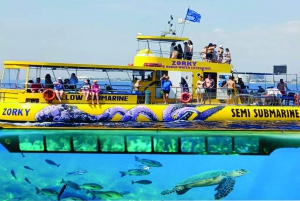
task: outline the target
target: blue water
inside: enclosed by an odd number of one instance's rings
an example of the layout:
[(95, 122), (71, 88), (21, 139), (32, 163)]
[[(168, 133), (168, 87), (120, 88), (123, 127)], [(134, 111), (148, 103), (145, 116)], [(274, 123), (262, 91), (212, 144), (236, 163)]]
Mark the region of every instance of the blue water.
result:
[[(276, 150), (269, 156), (195, 155), (166, 155), (136, 154), (140, 158), (144, 158), (159, 161), (163, 167), (150, 167), (150, 174), (145, 176), (127, 176), (121, 177), (120, 171), (125, 171), (136, 168), (135, 164), (140, 164), (133, 159), (135, 155), (123, 154), (45, 154), (25, 153), (25, 158), (19, 153), (8, 153), (0, 144), (0, 178), (1, 182), (0, 195), (0, 200), (15, 200), (19, 197), (26, 201), (39, 200), (58, 200), (54, 197), (44, 196), (36, 193), (35, 187), (42, 188), (48, 188), (59, 191), (63, 185), (60, 182), (62, 178), (79, 184), (88, 183), (96, 183), (102, 185), (105, 191), (111, 190), (120, 192), (129, 190), (130, 194), (124, 195), (124, 200), (213, 200), (216, 186), (211, 186), (192, 189), (183, 195), (170, 194), (168, 195), (161, 195), (161, 191), (169, 189), (181, 180), (198, 173), (214, 170), (223, 170), (230, 171), (242, 168), (247, 169), (249, 173), (241, 177), (236, 178), (236, 183), (232, 192), (222, 200), (296, 200), (300, 200), (300, 177), (299, 173), (300, 165), (299, 161), (300, 149), (290, 148), (285, 148)], [(87, 200), (91, 200), (91, 196), (87, 194), (85, 190), (77, 190), (67, 187), (62, 197), (69, 196), (78, 196)], [(66, 172), (72, 172), (78, 170), (84, 170), (88, 171), (88, 175), (72, 176), (66, 176)], [(149, 185), (133, 184), (132, 186), (131, 181), (143, 180), (141, 179), (151, 180), (153, 183)], [(46, 163), (44, 159), (49, 159), (60, 165), (60, 168)], [(17, 179), (13, 178), (10, 172), (11, 170), (15, 171)], [(34, 171), (28, 170), (22, 167), (26, 165), (34, 169)], [(26, 177), (33, 183), (29, 184), (23, 180)], [(82, 133), (87, 133), (87, 131), (82, 131)], [(24, 130), (23, 133), (29, 133)]]

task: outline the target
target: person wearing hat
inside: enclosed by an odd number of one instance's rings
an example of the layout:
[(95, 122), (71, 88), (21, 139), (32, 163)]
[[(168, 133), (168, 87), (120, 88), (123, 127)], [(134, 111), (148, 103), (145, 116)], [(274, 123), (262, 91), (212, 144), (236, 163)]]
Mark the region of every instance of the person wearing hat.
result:
[(62, 99), (64, 91), (64, 86), (61, 78), (59, 77), (58, 76), (57, 82), (52, 83), (54, 84), (54, 91), (56, 94), (56, 96), (60, 103), (62, 100)]
[(101, 89), (97, 82), (97, 80), (94, 80), (92, 86), (91, 85), (92, 99), (92, 104), (94, 104), (94, 98), (96, 95), (97, 104), (101, 104), (99, 102), (99, 97), (100, 89)]
[(80, 89), (82, 89), (82, 93), (83, 93), (86, 100), (87, 102), (90, 94), (90, 91), (91, 87), (89, 83), (88, 85), (88, 81), (84, 81), (83, 87)]
[(218, 63), (222, 63), (223, 57), (223, 46), (221, 45), (219, 46), (218, 55)]

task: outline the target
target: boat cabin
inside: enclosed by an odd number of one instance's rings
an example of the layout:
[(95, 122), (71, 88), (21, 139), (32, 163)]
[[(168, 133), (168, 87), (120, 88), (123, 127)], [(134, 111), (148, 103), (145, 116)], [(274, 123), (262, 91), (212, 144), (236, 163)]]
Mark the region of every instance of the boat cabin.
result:
[[(231, 66), (227, 64), (207, 62), (203, 61), (200, 56), (200, 52), (195, 51), (192, 60), (170, 58), (170, 47), (172, 43), (183, 43), (189, 40), (187, 38), (156, 36), (147, 36), (137, 35), (138, 44), (143, 44), (146, 48), (139, 48), (133, 62), (127, 66), (107, 65), (81, 64), (57, 63), (40, 62), (6, 61), (4, 63), (0, 93), (2, 102), (17, 102), (21, 103), (28, 102), (45, 103), (49, 102), (43, 96), (43, 90), (36, 92), (32, 92), (31, 86), (36, 83), (38, 78), (45, 89), (46, 87), (45, 79), (51, 78), (51, 82), (56, 82), (59, 77), (64, 81), (64, 95), (61, 103), (80, 104), (90, 103), (91, 100), (85, 100), (82, 91), (83, 82), (89, 80), (91, 85), (96, 79), (101, 88), (99, 96), (100, 103), (117, 104), (158, 104), (164, 102), (162, 95), (161, 78), (164, 75), (168, 75), (173, 85), (170, 92), (169, 99), (169, 103), (179, 103), (182, 92), (188, 92), (192, 98), (190, 102), (195, 104), (197, 99), (196, 90), (196, 84), (200, 76), (207, 77), (209, 73), (212, 79), (214, 79), (215, 85), (212, 91), (212, 103), (218, 104), (224, 102), (227, 98), (226, 89), (219, 88), (218, 83), (225, 76), (231, 75)], [(70, 87), (70, 79), (74, 73), (77, 78), (78, 82)], [(140, 87), (135, 91), (134, 85), (137, 80), (140, 80)], [(51, 103), (58, 104), (58, 100), (54, 99)], [(157, 46), (158, 50), (151, 48)]]

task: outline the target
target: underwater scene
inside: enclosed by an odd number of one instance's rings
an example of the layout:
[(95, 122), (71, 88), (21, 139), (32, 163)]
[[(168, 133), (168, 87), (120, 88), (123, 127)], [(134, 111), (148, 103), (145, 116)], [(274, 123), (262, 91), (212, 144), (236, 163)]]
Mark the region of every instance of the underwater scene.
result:
[(278, 133), (266, 132), (260, 135), (258, 131), (230, 131), (226, 132), (210, 131), (175, 131), (119, 130), (31, 130), (1, 129), (0, 134), (0, 178), (1, 182), (0, 195), (0, 200), (20, 200), (29, 201), (38, 200), (159, 200), (300, 200), (300, 162), (299, 136), (295, 133)]

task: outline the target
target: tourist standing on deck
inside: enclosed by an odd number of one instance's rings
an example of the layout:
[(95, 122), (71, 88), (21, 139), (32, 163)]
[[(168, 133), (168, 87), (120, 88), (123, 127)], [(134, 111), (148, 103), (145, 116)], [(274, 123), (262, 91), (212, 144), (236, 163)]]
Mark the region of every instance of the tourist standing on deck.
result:
[(234, 94), (234, 89), (236, 88), (236, 84), (234, 80), (233, 82), (233, 78), (234, 77), (230, 76), (228, 81), (226, 83), (222, 88), (226, 87), (227, 85), (227, 96), (228, 94), (227, 104), (230, 104), (230, 98), (231, 100)]
[(141, 80), (137, 79), (134, 85), (134, 89), (135, 91), (139, 91), (139, 87), (143, 86), (139, 83), (141, 83)]
[[(286, 95), (286, 92), (287, 91), (289, 90), (286, 83), (282, 80), (284, 79), (280, 79), (280, 81), (277, 85), (277, 89), (281, 92), (282, 95)], [(284, 90), (286, 89), (286, 91)]]
[(97, 104), (99, 104), (99, 99), (100, 87), (97, 83), (97, 80), (94, 80), (92, 86), (91, 85), (92, 99), (92, 104), (94, 104), (94, 98), (96, 95)]
[(186, 60), (187, 58), (187, 53), (189, 50), (188, 51), (189, 47), (187, 42), (184, 42), (184, 55), (183, 59)]
[(221, 45), (219, 46), (218, 55), (218, 63), (222, 63), (223, 57), (223, 46)]
[(228, 48), (227, 49), (226, 47), (225, 51), (226, 51), (224, 64), (225, 63), (231, 64), (231, 54)]
[(205, 94), (204, 83), (205, 82), (202, 76), (198, 76), (199, 79), (196, 84), (197, 86), (197, 91), (196, 89), (197, 97), (197, 102), (198, 104), (202, 104), (203, 102), (203, 94)]
[(208, 47), (206, 46), (205, 46), (201, 53), (202, 59), (203, 61), (207, 62), (206, 56)]
[(56, 94), (56, 96), (60, 103), (62, 100), (62, 99), (64, 91), (64, 86), (61, 78), (59, 77), (58, 76), (57, 82), (52, 83), (54, 84), (54, 91)]
[(182, 59), (183, 57), (183, 50), (180, 44), (178, 44), (177, 48), (178, 54), (177, 59)]
[[(204, 85), (204, 86), (207, 96), (209, 103), (210, 105), (211, 103), (211, 96), (212, 90), (215, 85), (215, 83), (213, 79), (211, 77), (209, 73), (208, 76), (205, 80)], [(205, 100), (204, 103), (205, 105)]]
[(69, 80), (69, 89), (76, 89), (76, 84), (78, 83), (78, 79), (75, 74), (76, 73), (72, 73), (71, 76), (71, 78)]
[(169, 79), (169, 76), (166, 76), (164, 73), (163, 78), (162, 76), (160, 80), (162, 80), (162, 86), (163, 94), (164, 104), (168, 104), (168, 99), (170, 91), (171, 85), (172, 87), (172, 83)]
[(177, 47), (178, 46), (175, 46), (173, 51), (172, 52), (171, 58), (173, 59), (177, 59), (179, 53)]
[(170, 48), (170, 59), (172, 57), (172, 53), (174, 49), (174, 48), (176, 45), (175, 41), (174, 43), (173, 41)]
[(46, 74), (45, 79), (45, 88), (53, 89), (54, 86), (51, 78), (50, 74)]
[(188, 46), (186, 54), (187, 56), (186, 55), (187, 58), (185, 59), (190, 60), (192, 60), (193, 54), (193, 44), (191, 40), (188, 40), (187, 46)]

